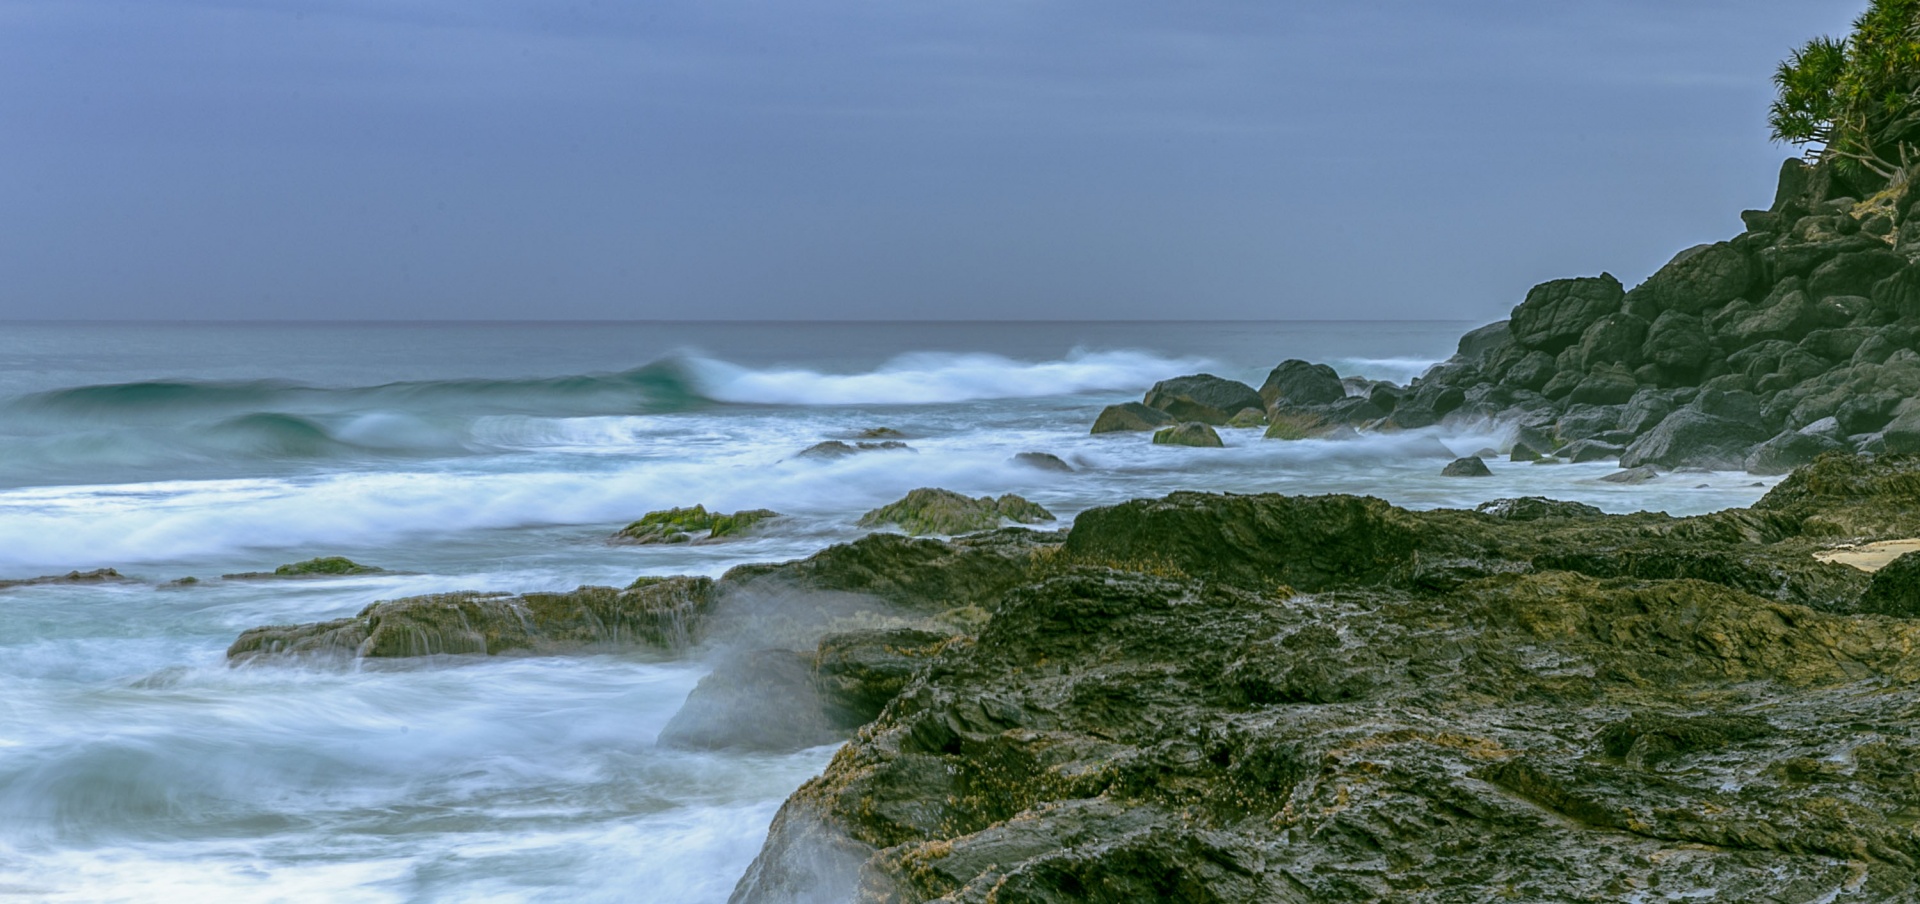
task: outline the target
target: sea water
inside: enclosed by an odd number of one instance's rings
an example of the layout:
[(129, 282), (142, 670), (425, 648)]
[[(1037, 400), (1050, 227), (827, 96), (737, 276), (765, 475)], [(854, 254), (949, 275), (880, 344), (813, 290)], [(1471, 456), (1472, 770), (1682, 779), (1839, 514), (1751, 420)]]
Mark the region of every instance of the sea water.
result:
[[(1227, 449), (1152, 446), (1143, 434), (1088, 435), (1097, 412), (1171, 376), (1204, 371), (1258, 385), (1269, 367), (1290, 356), (1330, 363), (1343, 374), (1404, 381), (1448, 354), (1467, 323), (950, 323), (77, 324), (0, 323), (0, 580), (111, 566), (132, 581), (0, 589), (0, 898), (59, 901), (722, 901), (757, 849), (780, 801), (828, 762), (831, 747), (784, 755), (682, 752), (655, 748), (654, 738), (705, 671), (702, 661), (647, 652), (540, 658), (449, 658), (375, 665), (226, 667), (223, 650), (246, 627), (344, 617), (377, 600), (448, 590), (554, 590), (796, 558), (860, 535), (859, 515), (923, 485), (976, 495), (1015, 492), (1049, 507), (1064, 523), (1091, 506), (1179, 490), (1373, 494), (1408, 507), (1469, 506), (1498, 496), (1551, 495), (1622, 511), (1700, 512), (1753, 502), (1767, 483), (1739, 474), (1682, 475), (1635, 487), (1600, 482), (1612, 464), (1539, 466), (1493, 462), (1494, 478), (1440, 478), (1446, 457), (1501, 443), (1500, 424), (1329, 441), (1268, 442), (1254, 429), (1222, 429)], [(789, 516), (736, 543), (664, 547), (610, 547), (607, 534), (648, 511), (700, 503), (711, 509), (771, 508)], [(388, 568), (387, 574), (291, 581), (219, 580), (325, 554)], [(795, 457), (804, 447), (882, 427), (901, 432), (910, 448), (825, 460)], [(1060, 456), (1073, 472), (1040, 471), (1011, 460), (1028, 450)]]

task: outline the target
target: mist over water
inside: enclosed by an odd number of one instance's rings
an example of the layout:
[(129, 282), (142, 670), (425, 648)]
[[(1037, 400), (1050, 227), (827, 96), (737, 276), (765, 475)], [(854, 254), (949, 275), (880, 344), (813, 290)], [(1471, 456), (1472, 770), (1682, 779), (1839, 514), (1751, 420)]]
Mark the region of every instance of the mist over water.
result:
[[(1632, 488), (1597, 481), (1612, 465), (1495, 465), (1492, 480), (1440, 479), (1447, 458), (1501, 442), (1500, 427), (1326, 441), (1262, 441), (1258, 430), (1224, 430), (1225, 450), (1152, 447), (1143, 435), (1087, 435), (1100, 407), (1137, 398), (1155, 380), (1203, 370), (1255, 384), (1284, 357), (1326, 360), (1345, 373), (1404, 380), (1447, 355), (1464, 324), (900, 324), (102, 325), (8, 324), (0, 336), (0, 579), (114, 566), (133, 582), (0, 590), (0, 892), (37, 900), (99, 901), (168, 899), (722, 901), (755, 852), (780, 801), (831, 757), (830, 748), (782, 756), (665, 752), (652, 741), (704, 671), (701, 661), (650, 654), (436, 660), (357, 667), (226, 667), (223, 650), (246, 627), (348, 616), (374, 600), (457, 589), (523, 591), (625, 583), (642, 574), (718, 574), (737, 563), (795, 558), (858, 535), (858, 515), (920, 486), (1028, 496), (1066, 519), (1092, 506), (1179, 490), (1370, 493), (1410, 507), (1457, 506), (1526, 493), (1581, 499), (1615, 512), (1649, 507), (1683, 514), (1749, 503), (1765, 489), (1745, 475), (1699, 475)], [(698, 503), (723, 510), (771, 508), (791, 516), (736, 544), (611, 548), (605, 535), (649, 510)], [(346, 555), (395, 573), (293, 582), (218, 581), (217, 577), (322, 555)], [(795, 457), (806, 446), (884, 426), (903, 433), (910, 448), (827, 460)], [(1023, 451), (1051, 452), (1075, 466), (1074, 473), (1041, 472), (1010, 460)]]

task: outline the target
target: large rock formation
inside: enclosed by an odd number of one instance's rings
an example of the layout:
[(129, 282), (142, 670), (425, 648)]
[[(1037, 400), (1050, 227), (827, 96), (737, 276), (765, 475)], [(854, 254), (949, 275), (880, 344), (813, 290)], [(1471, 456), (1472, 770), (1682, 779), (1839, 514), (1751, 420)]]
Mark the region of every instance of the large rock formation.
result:
[[(1920, 452), (1920, 383), (1920, 219), (1911, 183), (1920, 180), (1920, 163), (1905, 179), (1870, 184), (1795, 160), (1784, 163), (1774, 204), (1742, 215), (1747, 230), (1727, 241), (1688, 248), (1631, 291), (1610, 275), (1548, 281), (1533, 288), (1507, 319), (1463, 335), (1457, 354), (1404, 387), (1376, 384), (1350, 392), (1327, 367), (1291, 359), (1275, 368), (1259, 391), (1278, 438), (1296, 438), (1335, 427), (1388, 430), (1494, 421), (1516, 429), (1527, 456), (1549, 454), (1582, 439), (1623, 447), (1622, 466), (1729, 468), (1775, 475), (1825, 450)], [(1690, 405), (1704, 391), (1750, 396), (1754, 405), (1734, 416)], [(1602, 429), (1593, 429), (1593, 410), (1622, 407)]]
[(1408, 512), (1369, 498), (1177, 494), (1083, 513), (1063, 546), (999, 596), (978, 636), (943, 644), (819, 777), (789, 798), (733, 901), (1055, 901), (1908, 900), (1920, 895), (1920, 836), (1902, 815), (1920, 804), (1920, 744), (1912, 741), (1911, 714), (1920, 702), (1920, 620), (1854, 612), (1869, 584), (1866, 574), (1810, 556), (1830, 540), (1920, 535), (1920, 460), (1826, 456), (1793, 474), (1752, 509), (1681, 519), (1651, 514), (1613, 516), (1543, 500), (1511, 500), (1479, 512)]

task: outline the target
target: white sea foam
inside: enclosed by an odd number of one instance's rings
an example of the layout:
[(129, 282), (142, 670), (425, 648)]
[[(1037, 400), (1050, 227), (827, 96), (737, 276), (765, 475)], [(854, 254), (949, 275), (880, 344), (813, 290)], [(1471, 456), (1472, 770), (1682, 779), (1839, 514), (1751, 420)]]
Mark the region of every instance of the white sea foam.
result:
[(689, 364), (702, 394), (721, 402), (790, 405), (919, 405), (989, 399), (1014, 399), (1073, 394), (1098, 390), (1143, 390), (1160, 379), (1205, 368), (1210, 362), (1196, 358), (1171, 358), (1135, 351), (1076, 352), (1061, 361), (1024, 362), (989, 354), (914, 353), (896, 357), (870, 373), (830, 374), (806, 369), (755, 370), (712, 359), (690, 359)]
[(1402, 384), (1422, 375), (1439, 361), (1429, 358), (1368, 358), (1348, 357), (1330, 359), (1327, 363), (1343, 376), (1360, 376), (1376, 380), (1385, 380)]

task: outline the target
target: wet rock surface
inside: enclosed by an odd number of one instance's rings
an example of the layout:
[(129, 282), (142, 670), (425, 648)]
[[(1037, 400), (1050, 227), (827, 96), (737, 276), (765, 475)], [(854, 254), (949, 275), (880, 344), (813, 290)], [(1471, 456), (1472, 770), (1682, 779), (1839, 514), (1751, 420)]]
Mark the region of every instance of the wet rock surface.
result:
[(958, 535), (997, 528), (1005, 521), (1031, 525), (1055, 519), (1045, 508), (1014, 494), (1005, 494), (997, 498), (985, 497), (972, 498), (945, 489), (921, 488), (912, 491), (900, 500), (865, 513), (858, 523), (864, 527), (895, 526), (913, 535), (932, 534)]
[(626, 545), (643, 545), (714, 542), (743, 535), (762, 522), (779, 517), (779, 513), (764, 509), (746, 510), (733, 513), (708, 512), (702, 504), (687, 508), (676, 508), (650, 512), (615, 533), (610, 539), (612, 543)]
[(1920, 621), (1865, 611), (1879, 577), (1811, 556), (1835, 542), (1920, 536), (1920, 459), (1827, 455), (1796, 471), (1752, 508), (1678, 519), (1656, 514), (1612, 515), (1549, 500), (1503, 500), (1478, 511), (1409, 512), (1371, 498), (1178, 494), (1087, 511), (1059, 546), (1032, 546), (1019, 574), (987, 603), (992, 617), (976, 632), (943, 641), (821, 775), (790, 797), (734, 901), (1416, 901), (1554, 900), (1895, 901), (1919, 894), (1920, 743), (1913, 739)]

